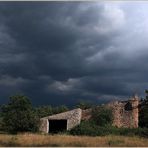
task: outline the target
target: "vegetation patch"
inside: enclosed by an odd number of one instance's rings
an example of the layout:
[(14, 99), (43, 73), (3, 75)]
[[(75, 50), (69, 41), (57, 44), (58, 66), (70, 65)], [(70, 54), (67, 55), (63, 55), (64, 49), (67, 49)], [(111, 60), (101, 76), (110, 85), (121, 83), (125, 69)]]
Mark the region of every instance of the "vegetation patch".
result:
[(148, 146), (148, 142), (147, 138), (140, 138), (136, 136), (131, 137), (129, 136), (116, 136), (112, 135), (102, 136), (93, 137), (87, 136), (80, 136), (62, 135), (49, 135), (33, 134), (29, 134), (25, 133), (27, 134), (18, 134), (14, 136), (15, 135), (4, 134), (0, 134), (0, 146), (3, 147), (16, 147), (14, 146), (21, 147), (36, 147), (40, 146), (47, 147), (71, 147), (96, 147), (103, 146), (101, 147), (116, 146), (122, 146), (126, 147), (131, 146), (139, 147)]

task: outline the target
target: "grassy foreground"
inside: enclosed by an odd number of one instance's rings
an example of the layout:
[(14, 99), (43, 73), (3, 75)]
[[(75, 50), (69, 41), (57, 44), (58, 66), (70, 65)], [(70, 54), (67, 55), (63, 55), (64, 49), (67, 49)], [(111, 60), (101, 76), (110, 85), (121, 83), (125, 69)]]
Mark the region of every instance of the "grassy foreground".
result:
[(60, 135), (47, 135), (35, 134), (31, 134), (25, 133), (27, 134), (10, 135), (4, 134), (0, 134), (0, 145), (1, 147), (14, 146), (23, 146), (27, 147), (28, 146), (35, 146), (33, 147), (42, 146), (52, 146), (50, 147), (56, 146), (60, 146), (67, 147), (65, 146), (78, 147), (76, 146), (81, 147), (81, 146), (88, 147), (111, 146), (125, 146), (144, 147), (142, 146), (147, 147), (148, 145), (148, 139), (146, 138), (135, 137), (117, 136), (113, 136), (113, 135), (97, 137), (81, 136)]

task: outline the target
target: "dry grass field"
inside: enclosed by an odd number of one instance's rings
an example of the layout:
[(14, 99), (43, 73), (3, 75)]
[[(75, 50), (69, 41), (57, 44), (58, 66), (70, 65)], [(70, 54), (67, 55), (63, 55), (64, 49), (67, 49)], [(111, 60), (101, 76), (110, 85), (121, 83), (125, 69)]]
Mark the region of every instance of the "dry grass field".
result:
[(97, 137), (79, 136), (61, 135), (48, 135), (34, 134), (24, 133), (26, 134), (10, 135), (4, 134), (0, 134), (0, 145), (1, 147), (14, 146), (23, 146), (28, 147), (35, 146), (33, 147), (42, 146), (46, 146), (56, 147), (60, 146), (67, 147), (65, 146), (74, 147), (82, 147), (80, 146), (88, 147), (111, 146), (118, 146), (122, 147), (122, 146), (126, 147), (130, 146), (139, 147), (147, 147), (148, 145), (148, 139), (146, 138), (135, 137), (117, 136), (110, 135), (108, 136)]

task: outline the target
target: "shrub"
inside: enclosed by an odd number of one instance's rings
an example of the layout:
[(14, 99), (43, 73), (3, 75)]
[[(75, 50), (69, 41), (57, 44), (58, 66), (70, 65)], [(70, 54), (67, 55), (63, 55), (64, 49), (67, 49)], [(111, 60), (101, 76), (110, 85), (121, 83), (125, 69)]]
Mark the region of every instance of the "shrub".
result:
[(80, 135), (95, 136), (101, 136), (108, 135), (109, 133), (109, 132), (106, 127), (96, 125), (95, 123), (94, 125), (94, 122), (87, 121), (83, 121), (82, 123), (70, 131), (70, 134), (75, 135)]
[(138, 136), (144, 137), (148, 137), (148, 128), (117, 128), (113, 126), (108, 125), (104, 126), (99, 126), (95, 124), (94, 123), (94, 122), (87, 121), (83, 121), (82, 123), (70, 131), (69, 133), (73, 135), (82, 135), (93, 136), (97, 136), (114, 135), (131, 136), (137, 135)]
[(112, 110), (106, 107), (102, 106), (100, 107), (96, 107), (92, 109), (92, 120), (96, 125), (100, 126), (111, 125), (113, 120), (113, 117)]
[(96, 136), (97, 134), (96, 126), (90, 122), (88, 121), (83, 121), (82, 123), (70, 131), (70, 134), (75, 135), (83, 135)]
[(138, 131), (137, 129), (136, 134), (142, 137), (148, 137), (148, 128), (138, 128)]

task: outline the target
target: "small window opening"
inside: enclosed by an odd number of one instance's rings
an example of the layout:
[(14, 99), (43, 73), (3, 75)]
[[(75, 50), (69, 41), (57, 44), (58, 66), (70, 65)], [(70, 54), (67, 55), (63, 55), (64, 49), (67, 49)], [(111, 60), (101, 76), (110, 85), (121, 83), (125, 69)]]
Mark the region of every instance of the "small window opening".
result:
[(127, 111), (131, 111), (132, 109), (132, 104), (129, 102), (125, 104), (124, 109)]

